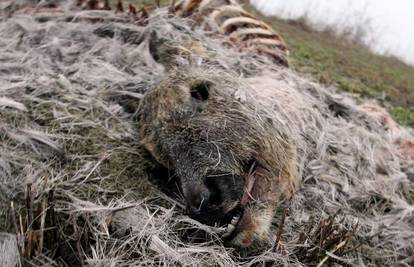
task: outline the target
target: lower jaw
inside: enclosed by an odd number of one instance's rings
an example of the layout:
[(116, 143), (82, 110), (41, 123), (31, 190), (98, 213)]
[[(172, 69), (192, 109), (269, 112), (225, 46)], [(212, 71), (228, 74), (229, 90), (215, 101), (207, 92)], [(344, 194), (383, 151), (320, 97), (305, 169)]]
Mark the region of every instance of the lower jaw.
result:
[(223, 238), (225, 242), (237, 247), (241, 247), (245, 248), (250, 246), (253, 243), (257, 226), (254, 221), (249, 211), (245, 209), (237, 224), (234, 230), (230, 234)]
[(243, 219), (244, 215), (244, 207), (239, 204), (236, 204), (235, 207), (228, 212), (223, 216), (223, 220), (228, 223), (224, 223), (225, 231), (223, 234), (222, 238), (225, 242), (230, 241), (236, 237), (242, 230), (242, 228), (240, 228), (240, 223)]
[(256, 225), (252, 219), (250, 212), (246, 210), (244, 213), (242, 218), (241, 218), (235, 231), (233, 232), (231, 240), (229, 240), (231, 244), (236, 246), (243, 247), (248, 247), (252, 244), (256, 230)]

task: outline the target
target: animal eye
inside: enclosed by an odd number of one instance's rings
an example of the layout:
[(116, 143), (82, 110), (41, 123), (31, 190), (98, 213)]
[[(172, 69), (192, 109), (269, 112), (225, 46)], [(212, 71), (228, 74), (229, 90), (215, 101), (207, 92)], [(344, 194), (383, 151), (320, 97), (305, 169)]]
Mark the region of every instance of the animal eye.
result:
[(209, 82), (201, 82), (192, 86), (190, 92), (192, 98), (199, 102), (203, 102), (207, 100), (209, 96), (209, 89), (211, 85)]

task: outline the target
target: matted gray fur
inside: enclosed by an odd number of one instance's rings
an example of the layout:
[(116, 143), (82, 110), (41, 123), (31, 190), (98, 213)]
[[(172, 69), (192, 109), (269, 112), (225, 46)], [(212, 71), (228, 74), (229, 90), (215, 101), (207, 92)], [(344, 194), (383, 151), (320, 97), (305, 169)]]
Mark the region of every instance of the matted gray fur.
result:
[(20, 263), (20, 257), (17, 245), (17, 241), (16, 236), (11, 234), (5, 233), (0, 233), (0, 266), (6, 266), (4, 267), (13, 266), (21, 266)]
[[(35, 208), (45, 206), (35, 219), (39, 222), (33, 243), (35, 247), (30, 259), (33, 265), (67, 263), (97, 266), (170, 265), (196, 266), (203, 265), (236, 266), (270, 263), (302, 266), (313, 261), (306, 258), (318, 246), (305, 237), (309, 224), (320, 222), (341, 210), (340, 216), (334, 218), (336, 223), (352, 235), (349, 252), (337, 257), (334, 251), (324, 251), (314, 264), (323, 264), (328, 258), (337, 264), (362, 265), (410, 265), (414, 263), (414, 206), (408, 202), (408, 194), (414, 191), (414, 163), (397, 157), (396, 136), (385, 129), (349, 98), (301, 77), (291, 70), (276, 66), (264, 58), (239, 52), (223, 46), (220, 41), (203, 31), (191, 29), (186, 19), (170, 18), (165, 10), (160, 9), (150, 18), (148, 26), (140, 27), (127, 24), (108, 22), (111, 18), (97, 11), (66, 11), (58, 16), (15, 14), (7, 18), (1, 17), (0, 25), (0, 231), (18, 234), (17, 241), (22, 254), (30, 227), (25, 220), (30, 213), (25, 203), (28, 193)], [(126, 112), (124, 102), (135, 103), (166, 74), (165, 68), (156, 62), (150, 53), (149, 42), (150, 36), (157, 36), (174, 46), (200, 42), (205, 48), (203, 55), (177, 56), (176, 60), (180, 65), (196, 64), (201, 76), (212, 71), (239, 85), (245, 101), (252, 97), (243, 79), (257, 79), (265, 92), (271, 86), (293, 91), (306, 103), (296, 102), (291, 105), (304, 105), (300, 112), (283, 112), (278, 120), (290, 133), (304, 132), (303, 136), (291, 136), (299, 143), (300, 159), (298, 166), (302, 182), (289, 207), (280, 237), (270, 237), (270, 242), (278, 241), (278, 248), (269, 248), (252, 254), (223, 246), (217, 234), (220, 230), (199, 224), (184, 215), (179, 202), (164, 196), (148, 181), (147, 166), (151, 164), (138, 144), (133, 112)], [(205, 243), (183, 238), (187, 228), (204, 230), (206, 237)], [(3, 250), (0, 245), (0, 258), (15, 260), (17, 245)], [(283, 213), (282, 207), (274, 223), (278, 229)], [(399, 135), (412, 136), (411, 130), (403, 130)], [(90, 17), (102, 19), (91, 23)]]

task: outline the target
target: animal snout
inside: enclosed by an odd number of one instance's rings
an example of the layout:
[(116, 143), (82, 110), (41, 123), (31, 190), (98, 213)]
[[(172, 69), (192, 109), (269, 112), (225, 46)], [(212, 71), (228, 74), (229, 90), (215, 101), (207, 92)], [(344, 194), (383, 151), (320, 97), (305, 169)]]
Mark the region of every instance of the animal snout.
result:
[(192, 188), (188, 193), (186, 197), (187, 211), (190, 217), (202, 223), (209, 225), (214, 225), (218, 223), (221, 219), (222, 215), (222, 209), (217, 201), (216, 196), (217, 192), (215, 192), (214, 188), (209, 188), (204, 185), (197, 185)]
[(198, 185), (191, 189), (187, 196), (187, 209), (190, 214), (198, 214), (207, 212), (208, 208), (210, 204), (210, 199), (211, 193), (207, 187), (200, 185)]
[(232, 210), (239, 201), (241, 197), (241, 193), (243, 190), (243, 180), (241, 177), (227, 174), (220, 174), (218, 175), (213, 175), (205, 177), (203, 183), (194, 185), (187, 189), (186, 196), (187, 211), (192, 218), (209, 225), (222, 224), (228, 219), (226, 213)]

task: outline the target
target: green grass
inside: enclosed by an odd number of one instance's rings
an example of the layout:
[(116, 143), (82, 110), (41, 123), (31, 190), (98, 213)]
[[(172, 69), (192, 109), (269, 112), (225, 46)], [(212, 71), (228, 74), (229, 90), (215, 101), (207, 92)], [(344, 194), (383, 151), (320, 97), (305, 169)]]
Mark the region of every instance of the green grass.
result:
[[(281, 20), (273, 17), (267, 17), (260, 14), (252, 6), (247, 6), (248, 10), (270, 25), (283, 36), (290, 50), (290, 62), (292, 67), (300, 73), (307, 75), (328, 86), (333, 85), (342, 90), (353, 94), (358, 100), (375, 99), (382, 105), (387, 108), (394, 119), (399, 123), (406, 126), (414, 127), (414, 67), (406, 64), (395, 58), (376, 55), (370, 52), (367, 48), (333, 36), (329, 34), (313, 31), (299, 22)], [(414, 192), (410, 192), (407, 197), (410, 203), (414, 205)]]
[(395, 120), (404, 125), (414, 127), (414, 67), (407, 65), (395, 58), (376, 55), (372, 53), (365, 47), (344, 40), (326, 33), (313, 31), (299, 22), (281, 20), (276, 18), (263, 16), (249, 5), (247, 9), (269, 24), (284, 37), (291, 51), (290, 58), (291, 67), (299, 72), (312, 77), (321, 83), (327, 85), (333, 85), (342, 90), (354, 94), (357, 99), (375, 99), (389, 110)]
[(409, 195), (408, 199), (410, 204), (414, 205), (414, 192), (411, 192)]

